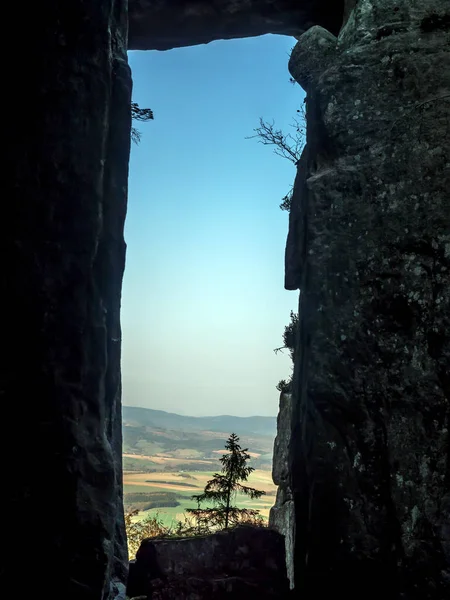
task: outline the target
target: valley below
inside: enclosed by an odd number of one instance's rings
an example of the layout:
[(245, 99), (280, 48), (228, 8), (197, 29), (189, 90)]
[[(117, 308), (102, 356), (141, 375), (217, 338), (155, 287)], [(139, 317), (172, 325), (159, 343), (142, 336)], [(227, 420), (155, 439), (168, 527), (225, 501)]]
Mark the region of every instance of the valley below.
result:
[(156, 515), (167, 527), (184, 518), (186, 509), (197, 507), (191, 496), (202, 493), (206, 483), (221, 467), (220, 458), (225, 452), (224, 443), (232, 431), (240, 437), (241, 446), (248, 449), (251, 459), (248, 464), (254, 467), (247, 484), (266, 493), (258, 500), (238, 495), (235, 503), (238, 507), (259, 510), (262, 517), (268, 519), (269, 511), (275, 500), (276, 489), (271, 476), (273, 445), (276, 432), (276, 417), (234, 417), (225, 415), (217, 417), (190, 417), (148, 409), (123, 406), (123, 467), (125, 512), (138, 511), (135, 520)]

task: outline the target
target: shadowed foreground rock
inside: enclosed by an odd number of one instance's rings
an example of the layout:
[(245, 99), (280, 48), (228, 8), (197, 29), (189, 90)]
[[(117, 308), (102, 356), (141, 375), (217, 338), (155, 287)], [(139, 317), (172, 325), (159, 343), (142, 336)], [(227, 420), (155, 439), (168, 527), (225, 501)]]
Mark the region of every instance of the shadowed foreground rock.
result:
[(295, 580), (294, 567), (295, 517), (295, 510), (291, 486), (290, 467), (290, 448), (292, 428), (292, 419), (293, 413), (292, 394), (282, 392), (280, 396), (277, 423), (277, 435), (274, 443), (272, 477), (274, 483), (278, 486), (275, 504), (270, 511), (270, 525), (277, 531), (283, 534), (285, 541), (285, 550), (287, 570), (287, 575), (290, 581), (290, 586), (294, 587)]
[(245, 526), (241, 526), (228, 531), (202, 537), (167, 540), (144, 540), (137, 554), (136, 561), (131, 561), (127, 593), (130, 597), (146, 595), (155, 600), (217, 600), (228, 598), (238, 600), (261, 599), (284, 599), (289, 590), (286, 572), (283, 537), (272, 529)]
[[(50, 0), (38, 3), (6, 3), (5, 24), (20, 31), (19, 46), (4, 62), (4, 141), (6, 166), (2, 183), (4, 210), (0, 224), (3, 319), (0, 385), (3, 429), (16, 427), (31, 463), (29, 469), (18, 469), (15, 460), (4, 460), (2, 474), (7, 490), (0, 498), (5, 552), (0, 565), (1, 580), (40, 584), (47, 600), (110, 600), (124, 597), (126, 551), (121, 500), (120, 301), (125, 252), (123, 229), (126, 207), (130, 120), (130, 75), (126, 58), (129, 13), (131, 48), (169, 48), (225, 38), (278, 32), (300, 37), (290, 60), (291, 75), (307, 90), (308, 145), (301, 159), (293, 199), (286, 259), (286, 288), (301, 289), (300, 329), (291, 399), (281, 437), (290, 444), (278, 474), (281, 488), (273, 515), (278, 527), (287, 529), (289, 572), (295, 574), (296, 594), (307, 600), (333, 593), (349, 600), (446, 600), (450, 595), (450, 157), (450, 8), (448, 0), (345, 0), (317, 0), (129, 1), (107, 0), (100, 2)], [(214, 578), (215, 585), (247, 585), (240, 572)], [(161, 558), (167, 543), (197, 553), (195, 542), (159, 542)], [(32, 558), (24, 557), (24, 544), (33, 535)], [(182, 577), (170, 575), (176, 590)], [(195, 588), (196, 577), (183, 577)]]
[(294, 563), (296, 592), (310, 598), (334, 589), (348, 598), (389, 598), (413, 600), (443, 600), (450, 597), (450, 211), (450, 3), (446, 0), (359, 0), (338, 37), (316, 25), (300, 37), (289, 62), (291, 74), (307, 91), (307, 146), (300, 162), (294, 193), (287, 252), (286, 287), (301, 289), (299, 346), (296, 352), (293, 392), (293, 413), (284, 413), (291, 422), (288, 478), (280, 478), (279, 496), (294, 497), (296, 530)]
[[(14, 583), (26, 597), (40, 579), (43, 589), (32, 591), (50, 600), (101, 600), (125, 594), (126, 558), (122, 497), (120, 374), (120, 295), (125, 256), (123, 230), (126, 208), (129, 147), (131, 79), (127, 59), (127, 2), (120, 0), (55, 2), (8, 5), (11, 22), (22, 22), (21, 52), (14, 53), (9, 81), (14, 91), (8, 98), (10, 118), (3, 128), (9, 163), (3, 179), (3, 193), (10, 203), (0, 222), (2, 310), (8, 321), (3, 331), (0, 389), (3, 425), (16, 430), (27, 461), (26, 476), (17, 460), (4, 461), (1, 478), (9, 486), (0, 498), (0, 513), (3, 517), (2, 538), (6, 551), (0, 563), (1, 580)], [(32, 534), (34, 550), (28, 554), (23, 546)]]
[(318, 24), (337, 34), (341, 26), (345, 0), (169, 0), (157, 2), (151, 0), (129, 0), (129, 48), (143, 50), (150, 49), (165, 50), (176, 47), (207, 43), (215, 40), (254, 36), (270, 33), (297, 36), (312, 26)]
[[(32, 529), (37, 548), (26, 568), (28, 581), (39, 581), (52, 564), (52, 576), (45, 581), (45, 596), (50, 600), (56, 597), (66, 600), (104, 600), (123, 596), (127, 562), (122, 507), (120, 372), (121, 333), (119, 316), (125, 252), (123, 229), (126, 210), (129, 145), (131, 80), (127, 60), (127, 48), (168, 48), (217, 39), (270, 33), (299, 33), (317, 22), (337, 33), (341, 19), (334, 0), (253, 0), (249, 2), (197, 0), (134, 0), (72, 1), (50, 0), (39, 3), (8, 3), (4, 15), (4, 23), (20, 25), (20, 47), (5, 60), (3, 75), (11, 91), (5, 95), (3, 138), (6, 154), (2, 192), (6, 202), (0, 223), (1, 289), (3, 316), (0, 392), (4, 427), (16, 427), (26, 455), (30, 457), (26, 476), (13, 459), (4, 462), (2, 474), (9, 490), (0, 497), (0, 513), (8, 518), (1, 535), (7, 553), (0, 563), (0, 574), (5, 582), (23, 580), (23, 544)], [(29, 514), (36, 515), (31, 529)]]

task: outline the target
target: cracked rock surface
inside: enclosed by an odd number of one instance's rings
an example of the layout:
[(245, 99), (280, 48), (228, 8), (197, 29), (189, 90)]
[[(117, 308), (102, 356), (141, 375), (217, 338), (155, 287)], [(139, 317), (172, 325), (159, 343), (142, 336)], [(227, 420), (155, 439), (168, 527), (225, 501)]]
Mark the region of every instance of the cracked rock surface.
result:
[(450, 378), (450, 5), (444, 0), (358, 0), (337, 38), (318, 25), (300, 37), (290, 60), (290, 72), (307, 91), (308, 140), (296, 183), (290, 239), (298, 241), (297, 254), (289, 247), (288, 287), (301, 289), (299, 342), (294, 373), (294, 412), (291, 443), (292, 485), (296, 514), (295, 576), (306, 591), (319, 593), (331, 584), (351, 598), (388, 597), (412, 600), (442, 600), (450, 596), (450, 473), (449, 468)]

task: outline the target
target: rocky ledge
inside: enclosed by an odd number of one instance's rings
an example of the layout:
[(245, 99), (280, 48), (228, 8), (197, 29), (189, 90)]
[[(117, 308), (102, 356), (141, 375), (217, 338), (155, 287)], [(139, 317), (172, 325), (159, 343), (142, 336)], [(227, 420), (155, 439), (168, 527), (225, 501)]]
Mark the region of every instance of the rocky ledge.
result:
[(231, 530), (200, 537), (171, 539), (147, 539), (143, 541), (134, 561), (130, 561), (130, 567), (127, 594), (130, 598), (141, 596), (158, 600), (218, 600), (224, 598), (233, 598), (233, 600), (246, 600), (250, 598), (267, 599), (282, 599), (287, 597), (289, 587), (286, 572), (283, 536), (272, 529), (264, 527), (240, 526)]

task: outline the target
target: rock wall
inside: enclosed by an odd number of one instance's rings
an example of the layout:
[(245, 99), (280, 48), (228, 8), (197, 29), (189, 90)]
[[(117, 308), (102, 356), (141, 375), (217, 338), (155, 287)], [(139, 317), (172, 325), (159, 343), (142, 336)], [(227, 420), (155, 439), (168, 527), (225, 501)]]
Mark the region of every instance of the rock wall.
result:
[(281, 392), (279, 403), (279, 411), (277, 419), (277, 433), (274, 444), (272, 477), (274, 483), (278, 486), (275, 505), (270, 509), (269, 525), (284, 536), (287, 574), (292, 589), (295, 583), (294, 564), (295, 522), (295, 512), (290, 473), (290, 446), (293, 422), (293, 409), (292, 394)]
[(291, 74), (307, 91), (307, 146), (299, 168), (287, 253), (287, 287), (301, 289), (299, 346), (295, 363), (290, 475), (296, 515), (295, 560), (296, 590), (307, 598), (321, 596), (331, 589), (347, 598), (404, 598), (408, 600), (442, 600), (450, 595), (450, 193), (450, 6), (447, 0), (359, 0), (353, 4), (338, 38), (321, 27), (313, 27), (300, 37), (289, 62)]
[(344, 9), (344, 0), (185, 0), (164, 0), (157, 2), (153, 0), (129, 0), (129, 48), (141, 50), (155, 49), (161, 50), (210, 42), (216, 40), (255, 36), (270, 33), (298, 36), (310, 27), (318, 24), (337, 34), (342, 24)]
[[(95, 600), (124, 596), (126, 554), (121, 499), (120, 331), (119, 308), (125, 252), (123, 232), (126, 204), (129, 147), (131, 82), (126, 57), (128, 24), (131, 42), (128, 48), (168, 48), (226, 38), (270, 33), (300, 33), (316, 22), (337, 33), (341, 24), (334, 0), (282, 0), (162, 2), (131, 0), (129, 13), (127, 0), (107, 0), (99, 2), (49, 0), (44, 3), (11, 3), (5, 6), (4, 22), (20, 31), (20, 47), (12, 50), (3, 65), (3, 78), (6, 85), (4, 119), (6, 165), (4, 177), (4, 214), (1, 222), (2, 292), (5, 320), (0, 380), (4, 424), (14, 431), (19, 457), (5, 460), (2, 474), (8, 490), (1, 498), (2, 513), (6, 518), (2, 541), (8, 553), (0, 564), (0, 574), (28, 596), (29, 586), (44, 579), (45, 596)], [(33, 538), (32, 556), (28, 556), (30, 532)]]
[(5, 155), (8, 164), (3, 177), (4, 214), (1, 223), (3, 342), (0, 382), (3, 430), (18, 451), (2, 460), (2, 480), (5, 486), (0, 501), (3, 553), (0, 568), (2, 579), (12, 594), (72, 600), (96, 600), (124, 596), (127, 560), (121, 500), (120, 301), (125, 249), (123, 238), (128, 170), (131, 78), (127, 64), (127, 6), (124, 0), (49, 2), (8, 5), (8, 23), (21, 24), (20, 48), (16, 48), (5, 63), (4, 80), (10, 88), (5, 97)]
[[(300, 312), (301, 323), (291, 402), (279, 440), (282, 465), (273, 472), (281, 487), (272, 518), (279, 528), (287, 528), (289, 571), (299, 594), (319, 596), (332, 591), (357, 600), (384, 597), (408, 600), (440, 600), (450, 595), (449, 322), (450, 223), (449, 188), (450, 18), (448, 0), (345, 0), (282, 0), (160, 2), (130, 0), (130, 48), (160, 49), (265, 33), (286, 33), (300, 38), (289, 63), (292, 74), (307, 91), (308, 144), (298, 167), (286, 257), (286, 288), (301, 289)], [(8, 491), (1, 496), (4, 553), (0, 574), (24, 595), (33, 594), (36, 581), (48, 598), (99, 600), (123, 597), (126, 572), (121, 500), (120, 337), (120, 292), (125, 252), (123, 237), (128, 169), (131, 83), (126, 57), (128, 18), (126, 0), (49, 2), (7, 5), (5, 22), (20, 29), (20, 46), (4, 61), (6, 156), (4, 179), (4, 215), (1, 221), (2, 295), (5, 317), (0, 382), (4, 427), (14, 431), (21, 459), (4, 459), (2, 475)]]
[(283, 537), (278, 533), (268, 528), (242, 526), (205, 537), (173, 539), (144, 540), (136, 556), (136, 561), (131, 563), (127, 592), (130, 597), (143, 596), (147, 595), (155, 600), (215, 600), (230, 598), (234, 600), (246, 600), (250, 598), (282, 600), (288, 593), (289, 587), (286, 572)]

